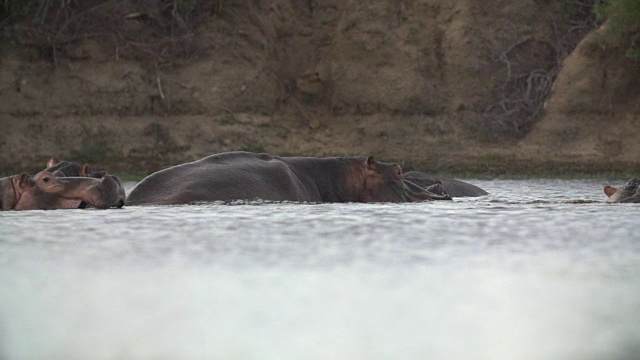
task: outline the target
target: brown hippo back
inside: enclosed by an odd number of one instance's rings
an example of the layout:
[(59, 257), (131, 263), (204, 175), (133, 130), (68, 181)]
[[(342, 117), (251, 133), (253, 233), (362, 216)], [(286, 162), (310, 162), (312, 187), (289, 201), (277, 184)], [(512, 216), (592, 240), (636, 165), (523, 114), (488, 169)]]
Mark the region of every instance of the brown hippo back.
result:
[(170, 204), (186, 204), (198, 202), (245, 200), (259, 199), (272, 201), (323, 202), (407, 202), (406, 191), (402, 178), (402, 171), (398, 164), (387, 164), (375, 161), (372, 157), (321, 158), (307, 157), (282, 157), (244, 152), (230, 152), (210, 156), (193, 162), (179, 165), (153, 173), (141, 181), (128, 195), (127, 204), (134, 205), (153, 204), (157, 205)]

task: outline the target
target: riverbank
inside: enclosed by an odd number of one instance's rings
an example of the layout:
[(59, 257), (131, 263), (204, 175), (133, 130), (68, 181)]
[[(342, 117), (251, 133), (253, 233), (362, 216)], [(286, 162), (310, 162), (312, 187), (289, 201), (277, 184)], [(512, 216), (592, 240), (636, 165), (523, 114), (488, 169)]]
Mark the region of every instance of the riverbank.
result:
[[(131, 2), (114, 0), (108, 13), (79, 3), (68, 4), (78, 14), (56, 28), (56, 42), (28, 42), (28, 26), (55, 25), (44, 20), (5, 28), (0, 55), (0, 173), (40, 170), (51, 155), (93, 164), (115, 173), (147, 174), (166, 167), (222, 152), (243, 150), (283, 156), (338, 156), (371, 155), (382, 161), (399, 162), (406, 168), (441, 174), (493, 177), (537, 177), (601, 174), (640, 175), (640, 71), (637, 60), (627, 57), (628, 47), (606, 40), (589, 7), (540, 1), (528, 2), (504, 1), (491, 9), (471, 1), (401, 1), (393, 4), (380, 0), (369, 3), (330, 1), (318, 4), (294, 0), (278, 0), (268, 5), (239, 1), (208, 9), (183, 8), (199, 16), (197, 22), (179, 25), (179, 35), (163, 33), (158, 21), (179, 21), (175, 13), (162, 13)], [(110, 36), (98, 36), (84, 28), (91, 24)], [(633, 32), (622, 36), (633, 43)]]

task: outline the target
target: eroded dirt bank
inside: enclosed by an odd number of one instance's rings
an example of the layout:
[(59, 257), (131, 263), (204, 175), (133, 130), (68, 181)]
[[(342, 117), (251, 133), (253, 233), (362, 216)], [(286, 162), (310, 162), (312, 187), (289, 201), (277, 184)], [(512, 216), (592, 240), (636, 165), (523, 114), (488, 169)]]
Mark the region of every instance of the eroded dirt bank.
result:
[[(590, 38), (596, 35), (586, 25), (575, 28), (580, 9), (566, 7), (563, 2), (523, 1), (499, 1), (489, 8), (475, 1), (414, 0), (400, 1), (324, 1), (278, 0), (262, 6), (252, 2), (223, 2), (191, 35), (192, 53), (178, 61), (157, 61), (128, 51), (132, 45), (110, 37), (86, 36), (65, 43), (52, 59), (27, 46), (5, 40), (0, 53), (0, 171), (7, 173), (25, 169), (39, 169), (51, 155), (93, 162), (116, 171), (142, 173), (219, 152), (234, 150), (263, 151), (280, 155), (374, 155), (383, 160), (399, 161), (408, 167), (432, 171), (501, 173), (582, 171), (586, 172), (623, 171), (640, 173), (640, 64), (624, 56), (624, 49), (598, 47)], [(144, 31), (144, 14), (122, 9), (127, 31)]]

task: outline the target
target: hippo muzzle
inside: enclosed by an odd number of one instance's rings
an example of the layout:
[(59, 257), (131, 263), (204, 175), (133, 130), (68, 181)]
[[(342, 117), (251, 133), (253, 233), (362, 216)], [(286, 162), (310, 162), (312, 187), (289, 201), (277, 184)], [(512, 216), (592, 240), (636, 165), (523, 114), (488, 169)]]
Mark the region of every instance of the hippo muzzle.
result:
[(104, 175), (101, 179), (78, 177), (57, 178), (61, 183), (65, 184), (69, 187), (68, 192), (62, 195), (64, 198), (72, 198), (82, 200), (78, 207), (85, 207), (90, 206), (99, 209), (105, 209), (113, 207), (123, 207), (125, 199), (125, 191), (120, 181), (116, 176)]
[(440, 182), (436, 182), (436, 183), (427, 187), (423, 187), (405, 179), (404, 182), (404, 187), (405, 191), (404, 195), (408, 202), (415, 202), (433, 200), (452, 200), (452, 197)]

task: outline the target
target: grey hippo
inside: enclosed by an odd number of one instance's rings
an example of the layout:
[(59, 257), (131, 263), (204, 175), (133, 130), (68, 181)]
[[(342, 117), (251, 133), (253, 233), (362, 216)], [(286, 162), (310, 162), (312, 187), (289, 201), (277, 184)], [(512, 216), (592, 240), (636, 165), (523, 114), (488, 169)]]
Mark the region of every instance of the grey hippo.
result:
[(437, 183), (427, 187), (423, 187), (411, 182), (405, 182), (401, 167), (397, 164), (390, 164), (377, 161), (370, 157), (277, 157), (265, 153), (229, 152), (209, 156), (199, 160), (174, 166), (151, 174), (138, 183), (129, 193), (126, 201), (126, 205), (163, 205), (218, 201), (253, 200), (338, 203), (343, 202), (399, 202), (433, 200), (451, 200), (450, 196), (441, 184)]
[(101, 209), (113, 207), (122, 207), (124, 203), (124, 191), (121, 183), (116, 177), (105, 175), (100, 179), (89, 177), (68, 177), (56, 175), (50, 172), (44, 171), (32, 176), (25, 173), (0, 179), (0, 210), (43, 210), (77, 208), (82, 208), (89, 206)]
[(625, 182), (623, 186), (619, 188), (613, 187), (608, 185), (604, 187), (604, 192), (607, 196), (607, 202), (614, 203), (640, 203), (640, 178), (633, 178)]

